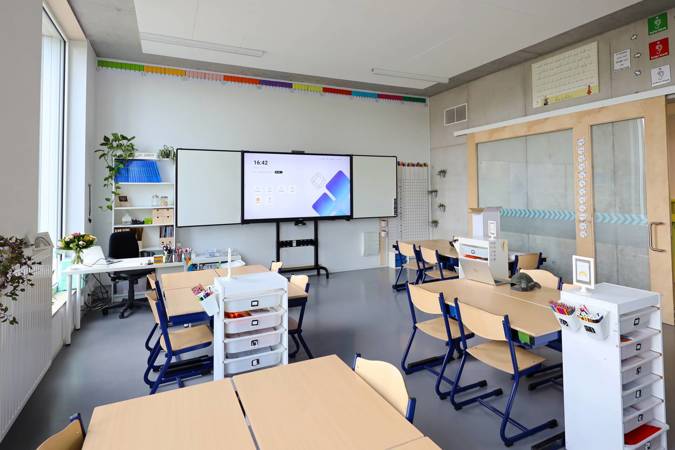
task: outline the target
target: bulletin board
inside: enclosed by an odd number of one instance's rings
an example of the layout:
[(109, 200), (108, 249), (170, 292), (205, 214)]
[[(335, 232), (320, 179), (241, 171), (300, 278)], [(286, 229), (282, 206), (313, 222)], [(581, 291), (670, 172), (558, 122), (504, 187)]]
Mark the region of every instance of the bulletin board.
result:
[(532, 94), (533, 108), (537, 108), (566, 100), (596, 94), (599, 90), (598, 59), (598, 50), (597, 41), (592, 43), (567, 51), (532, 64), (531, 68), (532, 74)]

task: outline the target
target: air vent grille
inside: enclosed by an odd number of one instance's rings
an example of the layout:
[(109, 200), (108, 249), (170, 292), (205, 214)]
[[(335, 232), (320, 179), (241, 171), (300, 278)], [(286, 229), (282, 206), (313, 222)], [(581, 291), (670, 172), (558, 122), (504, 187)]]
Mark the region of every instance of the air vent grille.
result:
[(444, 110), (444, 125), (446, 126), (466, 121), (468, 116), (468, 108), (466, 103), (459, 105)]

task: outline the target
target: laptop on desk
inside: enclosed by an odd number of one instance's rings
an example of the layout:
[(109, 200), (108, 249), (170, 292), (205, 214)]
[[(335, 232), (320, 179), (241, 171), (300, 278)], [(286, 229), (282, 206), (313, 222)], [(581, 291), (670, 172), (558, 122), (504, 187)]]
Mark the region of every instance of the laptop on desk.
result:
[(477, 259), (460, 258), (460, 267), (465, 279), (492, 285), (495, 286), (509, 283), (509, 279), (502, 280), (494, 278), (486, 261)]
[(93, 246), (93, 247), (83, 250), (83, 265), (90, 266), (96, 265), (98, 266), (108, 264), (107, 258), (104, 255), (101, 246)]

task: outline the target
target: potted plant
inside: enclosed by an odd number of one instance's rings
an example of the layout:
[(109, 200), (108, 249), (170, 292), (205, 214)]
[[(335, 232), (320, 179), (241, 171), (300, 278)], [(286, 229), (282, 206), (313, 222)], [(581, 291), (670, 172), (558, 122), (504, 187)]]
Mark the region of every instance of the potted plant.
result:
[(58, 248), (64, 250), (69, 250), (74, 252), (74, 255), (72, 259), (73, 264), (82, 264), (82, 251), (91, 247), (96, 243), (96, 237), (90, 234), (76, 232), (63, 237), (59, 242)]
[(18, 323), (16, 317), (8, 313), (9, 307), (1, 301), (6, 297), (13, 301), (17, 301), (20, 294), (25, 292), (26, 288), (34, 285), (32, 279), (34, 262), (31, 257), (25, 254), (26, 240), (12, 236), (8, 237), (0, 236), (0, 323), (8, 323), (13, 326)]
[(158, 150), (157, 154), (157, 158), (160, 159), (169, 159), (175, 161), (176, 157), (176, 152), (174, 147), (166, 145), (165, 145), (160, 149)]
[(103, 183), (104, 188), (110, 192), (110, 196), (105, 198), (106, 205), (99, 207), (102, 209), (112, 210), (115, 198), (120, 193), (115, 180), (117, 175), (125, 166), (129, 160), (134, 158), (136, 151), (135, 144), (131, 141), (135, 140), (135, 136), (130, 137), (117, 133), (112, 133), (110, 137), (105, 135), (100, 145), (104, 147), (95, 151), (98, 155), (99, 160), (103, 160), (106, 165), (107, 174)]

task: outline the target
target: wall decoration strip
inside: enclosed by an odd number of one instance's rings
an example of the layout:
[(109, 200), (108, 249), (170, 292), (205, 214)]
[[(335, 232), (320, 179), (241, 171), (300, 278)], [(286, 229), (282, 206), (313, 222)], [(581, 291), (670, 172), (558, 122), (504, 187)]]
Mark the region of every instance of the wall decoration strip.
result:
[(256, 78), (202, 71), (131, 63), (99, 59), (97, 64), (99, 68), (124, 70), (179, 77), (191, 79), (197, 79), (249, 85), (253, 85), (307, 92), (364, 98), (379, 100), (426, 104), (428, 99), (421, 97), (406, 96), (366, 91), (357, 91), (333, 87)]

